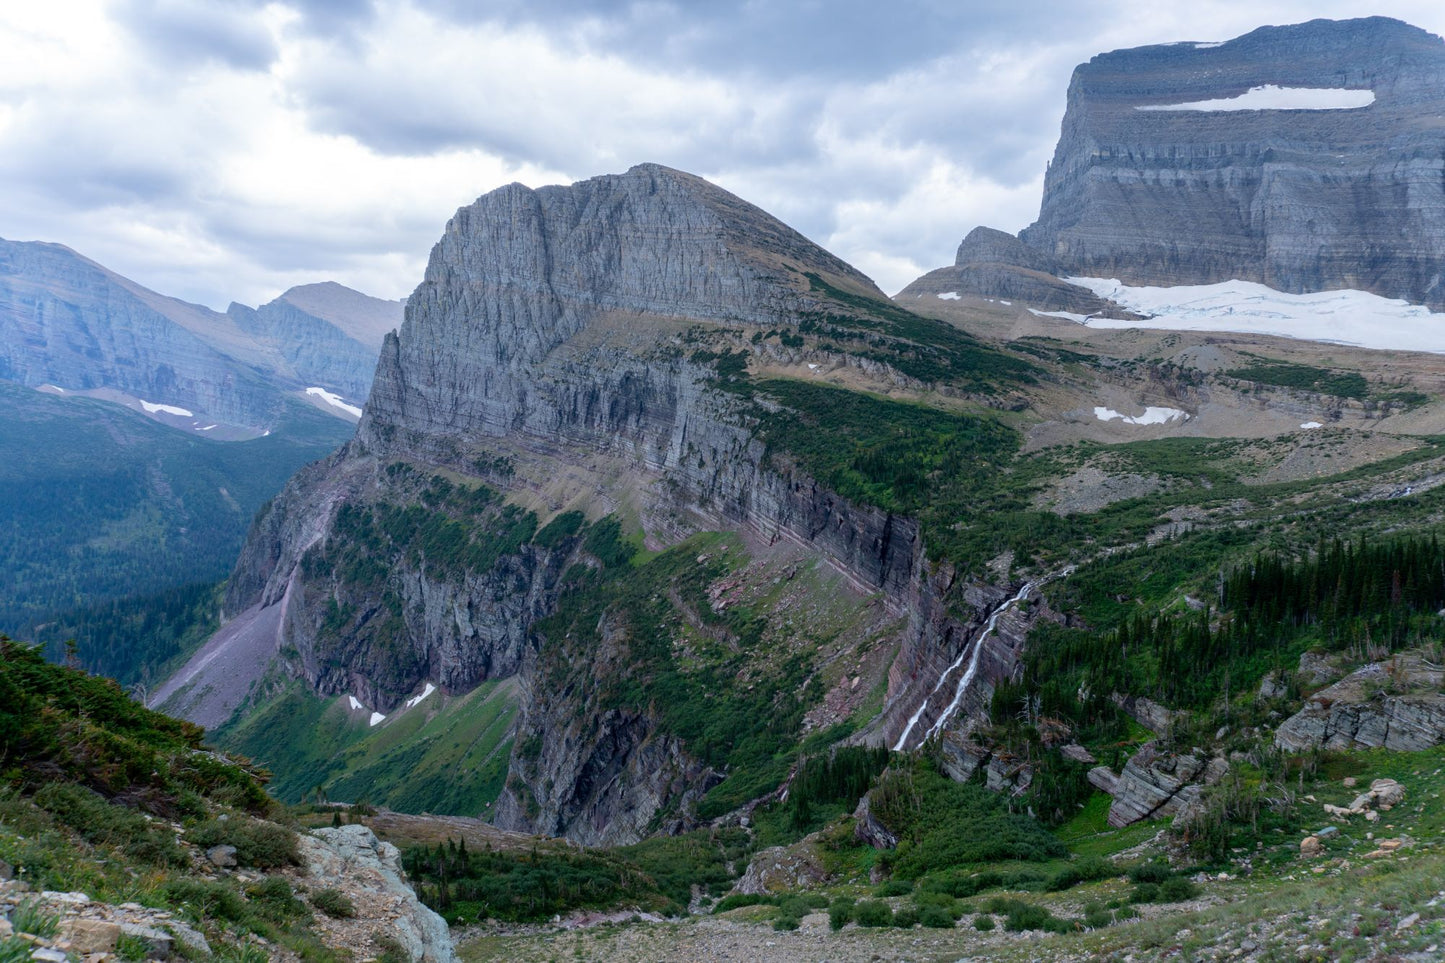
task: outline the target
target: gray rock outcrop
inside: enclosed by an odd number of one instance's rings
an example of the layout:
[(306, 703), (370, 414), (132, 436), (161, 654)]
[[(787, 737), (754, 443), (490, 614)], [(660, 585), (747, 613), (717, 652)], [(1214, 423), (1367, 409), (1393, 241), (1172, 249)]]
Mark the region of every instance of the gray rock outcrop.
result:
[(1184, 814), (1199, 800), (1204, 786), (1220, 779), (1228, 767), (1221, 759), (1208, 760), (1192, 755), (1160, 751), (1153, 743), (1147, 743), (1129, 758), (1120, 774), (1116, 775), (1106, 767), (1097, 767), (1088, 774), (1089, 781), (1097, 788), (1113, 796), (1107, 819), (1110, 826), (1121, 827), (1149, 818), (1175, 817)]
[[(450, 963), (454, 958), (452, 941), (445, 920), (420, 902), (405, 880), (396, 846), (378, 840), (370, 829), (356, 824), (333, 828), (318, 829), (298, 838), (300, 853), (310, 881), (317, 888), (340, 889), (356, 906), (357, 939), (350, 945), (361, 946), (361, 936), (384, 924), (384, 932), (398, 941), (412, 960), (421, 963)], [(344, 921), (333, 921), (332, 926), (343, 925)]]
[[(1173, 285), (1243, 279), (1295, 293), (1352, 287), (1441, 309), (1445, 297), (1445, 133), (1437, 122), (1445, 106), (1445, 40), (1399, 21), (1373, 17), (1262, 28), (1222, 44), (1173, 43), (1105, 53), (1078, 67), (1070, 84), (1060, 140), (1047, 172), (1039, 221), (1021, 233), (1023, 241), (1073, 274), (1119, 278), (1127, 283)], [(1184, 110), (1170, 106), (1234, 98), (1261, 86), (1374, 92), (1372, 104), (1350, 109)]]
[(1335, 750), (1366, 748), (1383, 748), (1398, 751), (1418, 751), (1445, 743), (1445, 693), (1440, 692), (1445, 673), (1423, 662), (1417, 655), (1405, 654), (1386, 662), (1370, 663), (1309, 697), (1304, 707), (1277, 727), (1275, 742), (1282, 748), (1297, 751), (1318, 747)]
[(932, 271), (913, 281), (896, 296), (900, 301), (943, 295), (967, 295), (1024, 304), (1041, 310), (1124, 318), (1134, 316), (1085, 288), (1062, 280), (1057, 276), (1063, 266), (1043, 251), (1027, 246), (1016, 236), (989, 227), (977, 227), (959, 245), (955, 264)]

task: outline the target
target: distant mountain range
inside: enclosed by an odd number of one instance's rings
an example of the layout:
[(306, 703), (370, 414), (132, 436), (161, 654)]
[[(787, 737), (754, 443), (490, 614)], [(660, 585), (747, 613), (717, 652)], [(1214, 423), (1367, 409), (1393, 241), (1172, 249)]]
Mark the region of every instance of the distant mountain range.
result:
[(0, 241), (0, 378), (57, 394), (82, 394), (122, 403), (166, 423), (228, 439), (258, 437), (283, 420), (284, 398), (298, 398), (336, 417), (355, 421), (355, 408), (367, 394), (383, 335), (401, 322), (402, 302), (378, 300), (331, 282), (294, 288), (259, 309), (233, 303), (225, 314), (151, 291), (59, 244)]
[(401, 322), (402, 302), (379, 300), (331, 282), (296, 287), (257, 309), (234, 304), (223, 314), (151, 291), (59, 244), (0, 241), (0, 536), (0, 631), (46, 636), (34, 628), (77, 607), (224, 577), (253, 515), (300, 466), (326, 454), (350, 436), (370, 385), (383, 335)]

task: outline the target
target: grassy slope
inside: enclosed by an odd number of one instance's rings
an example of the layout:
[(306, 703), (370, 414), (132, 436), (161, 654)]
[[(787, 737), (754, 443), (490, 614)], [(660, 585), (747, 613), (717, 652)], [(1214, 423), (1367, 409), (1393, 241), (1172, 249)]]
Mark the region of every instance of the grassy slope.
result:
[(404, 811), (481, 815), (501, 791), (511, 747), (511, 727), (517, 707), (514, 681), (489, 682), (462, 696), (448, 697), (438, 692), (414, 708), (397, 713), (376, 727), (368, 727), (364, 713), (349, 712), (345, 697), (322, 699), (292, 682), (237, 724), (217, 730), (213, 737), (218, 744), (257, 760), (278, 774), (271, 791), (281, 800), (293, 803), (313, 794), (319, 785), (330, 799), (367, 803)]

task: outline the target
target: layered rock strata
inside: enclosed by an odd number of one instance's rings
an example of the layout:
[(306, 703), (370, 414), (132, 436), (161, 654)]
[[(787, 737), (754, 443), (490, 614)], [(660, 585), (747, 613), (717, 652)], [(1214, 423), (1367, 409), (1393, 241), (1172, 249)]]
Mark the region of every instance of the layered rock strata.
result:
[(1291, 294), (1353, 288), (1438, 309), (1445, 307), (1445, 127), (1445, 40), (1397, 20), (1375, 17), (1264, 27), (1228, 42), (1172, 43), (1102, 53), (1074, 70), (1056, 151), (1046, 173), (1039, 219), (1017, 237), (979, 227), (961, 243), (955, 264), (920, 277), (900, 293), (900, 299), (956, 293), (1022, 302), (1042, 310), (1127, 318), (1131, 316), (1061, 277), (1117, 278), (1130, 285), (1211, 284), (1235, 279), (1258, 282)]
[[(564, 187), (505, 187), (460, 210), (447, 225), (399, 331), (387, 337), (356, 440), (329, 462), (300, 474), (257, 522), (229, 587), (228, 613), (256, 613), (283, 605), (275, 633), (247, 644), (293, 652), (289, 663), (321, 694), (356, 692), (384, 711), (430, 678), (453, 692), (502, 675), (521, 675), (517, 741), (533, 751), (513, 755), (510, 778), (495, 811), (498, 824), (596, 843), (625, 841), (667, 827), (722, 776), (699, 764), (649, 709), (607, 706), (583, 692), (555, 689), (537, 670), (531, 626), (555, 605), (561, 574), (586, 557), (576, 539), (509, 549), (487, 569), (437, 575), (424, 560), (394, 559), (378, 592), (353, 593), (328, 566), (342, 513), (426, 499), (398, 464), (481, 479), (517, 494), (544, 490), (558, 472), (588, 472), (602, 509), (632, 498), (653, 539), (665, 543), (699, 529), (745, 529), (762, 542), (792, 541), (822, 556), (907, 621), (903, 663), (895, 669), (887, 719), (916, 708), (938, 662), (955, 659), (983, 625), (963, 626), (945, 611), (944, 596), (965, 589), (950, 573), (926, 578), (919, 528), (911, 519), (847, 501), (768, 453), (756, 434), (756, 414), (723, 384), (706, 346), (749, 343), (746, 333), (792, 326), (821, 312), (820, 288), (872, 301), (885, 300), (867, 278), (752, 206), (691, 175), (649, 165)], [(1009, 633), (995, 633), (975, 687), (1011, 670)], [(969, 689), (953, 708), (960, 720), (988, 699)], [(976, 587), (958, 607), (1008, 596), (1008, 591)], [(608, 652), (588, 654), (605, 676)], [(352, 628), (326, 634), (340, 620)]]
[[(1029, 248), (1057, 262), (1068, 273), (1149, 285), (1205, 284), (1234, 279), (1257, 281), (1291, 294), (1350, 287), (1438, 308), (1445, 305), (1445, 133), (1438, 120), (1445, 107), (1445, 40), (1399, 21), (1374, 17), (1262, 28), (1225, 43), (1175, 43), (1104, 53), (1077, 68), (1070, 84), (1060, 140), (1047, 172), (1039, 220), (1020, 235)], [(1292, 102), (1267, 88), (1316, 91), (1317, 109), (1274, 108)]]

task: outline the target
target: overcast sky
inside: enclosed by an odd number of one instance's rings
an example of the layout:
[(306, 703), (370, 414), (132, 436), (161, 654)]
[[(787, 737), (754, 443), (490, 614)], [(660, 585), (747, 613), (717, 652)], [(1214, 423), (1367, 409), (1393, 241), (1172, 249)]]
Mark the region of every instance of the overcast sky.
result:
[(950, 262), (962, 234), (981, 223), (1016, 232), (1037, 216), (1043, 170), (1055, 144), (1071, 69), (1098, 52), (1154, 42), (1226, 40), (1263, 24), (1384, 14), (1445, 35), (1445, 4), (1437, 0), (1387, 0), (1371, 5), (1330, 0), (1206, 0), (1169, 4), (1148, 0), (911, 0), (644, 2), (411, 0), (5, 0), (0, 5), (0, 237), (61, 242), (154, 289), (222, 309), (232, 300), (260, 304), (294, 284), (333, 279), (382, 297), (405, 297), (419, 281), (429, 249), (453, 210), (502, 183), (565, 183), (651, 160), (700, 174), (768, 210), (869, 274), (890, 294), (922, 272)]

